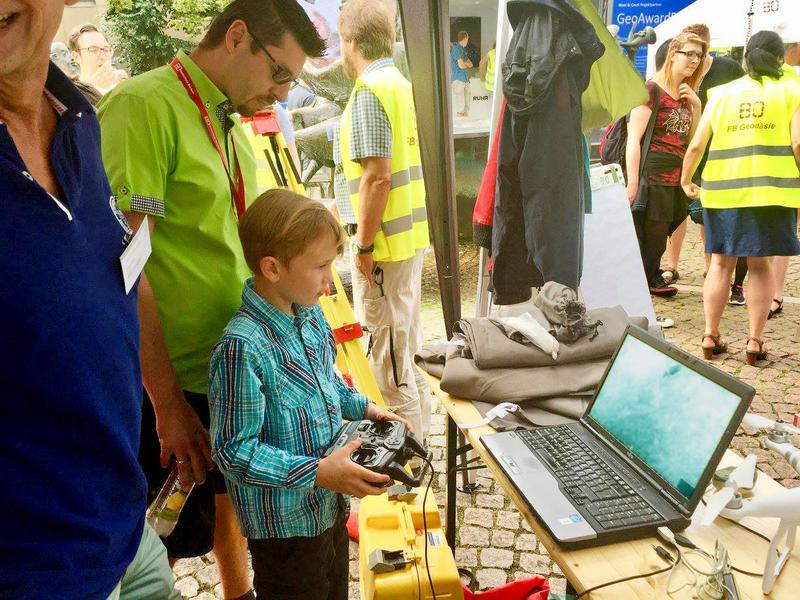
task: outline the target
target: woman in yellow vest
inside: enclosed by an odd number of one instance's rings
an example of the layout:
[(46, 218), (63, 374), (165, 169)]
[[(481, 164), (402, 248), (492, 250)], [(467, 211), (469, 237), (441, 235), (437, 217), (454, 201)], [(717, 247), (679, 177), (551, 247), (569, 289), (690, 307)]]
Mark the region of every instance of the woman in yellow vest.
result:
[[(720, 337), (719, 324), (728, 296), (729, 281), (738, 255), (747, 257), (750, 281), (747, 292), (749, 330), (746, 349), (747, 363), (751, 365), (768, 357), (762, 338), (772, 297), (773, 279), (770, 257), (800, 255), (800, 245), (796, 233), (797, 221), (796, 210), (800, 205), (800, 83), (782, 72), (784, 47), (780, 37), (773, 32), (763, 31), (751, 36), (745, 55), (746, 76), (712, 90), (697, 132), (685, 156), (680, 183), (690, 198), (700, 198), (704, 207), (705, 251), (711, 254), (711, 264), (704, 283), (705, 329), (701, 344), (706, 359), (727, 351), (727, 343)], [(700, 187), (692, 183), (692, 176), (710, 138), (711, 145)]]
[(494, 83), (495, 79), (496, 63), (495, 59), (496, 55), (496, 44), (493, 44), (492, 48), (481, 60), (479, 64), (479, 73), (481, 78), (484, 82), (484, 86), (487, 91), (492, 92), (494, 91)]

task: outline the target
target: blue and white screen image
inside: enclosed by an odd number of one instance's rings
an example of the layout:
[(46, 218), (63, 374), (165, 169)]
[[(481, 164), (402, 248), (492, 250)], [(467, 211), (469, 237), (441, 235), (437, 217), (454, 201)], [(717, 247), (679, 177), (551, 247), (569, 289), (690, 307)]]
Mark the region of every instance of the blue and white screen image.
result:
[(592, 418), (687, 498), (691, 497), (740, 401), (738, 396), (634, 337), (627, 336), (589, 414)]

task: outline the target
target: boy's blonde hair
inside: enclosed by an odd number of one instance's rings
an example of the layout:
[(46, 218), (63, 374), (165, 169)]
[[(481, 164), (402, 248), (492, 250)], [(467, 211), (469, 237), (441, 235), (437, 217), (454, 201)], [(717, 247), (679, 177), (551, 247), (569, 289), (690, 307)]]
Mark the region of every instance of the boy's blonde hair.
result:
[(256, 199), (243, 215), (239, 224), (239, 234), (246, 262), (255, 275), (260, 272), (259, 262), (265, 257), (270, 256), (276, 258), (285, 266), (295, 257), (301, 254), (312, 242), (329, 232), (335, 239), (339, 253), (343, 251), (345, 238), (343, 230), (337, 220), (323, 204), (291, 191), (282, 189), (273, 189), (264, 193)]

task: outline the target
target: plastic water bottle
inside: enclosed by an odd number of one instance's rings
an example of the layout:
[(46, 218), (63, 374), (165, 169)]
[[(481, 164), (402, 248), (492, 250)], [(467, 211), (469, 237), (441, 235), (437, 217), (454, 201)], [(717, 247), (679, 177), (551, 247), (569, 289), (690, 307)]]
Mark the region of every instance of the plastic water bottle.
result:
[(146, 515), (147, 522), (161, 538), (166, 538), (173, 532), (186, 501), (194, 486), (193, 481), (188, 491), (184, 491), (181, 486), (177, 465), (175, 465), (170, 472), (164, 484), (156, 497), (148, 508)]

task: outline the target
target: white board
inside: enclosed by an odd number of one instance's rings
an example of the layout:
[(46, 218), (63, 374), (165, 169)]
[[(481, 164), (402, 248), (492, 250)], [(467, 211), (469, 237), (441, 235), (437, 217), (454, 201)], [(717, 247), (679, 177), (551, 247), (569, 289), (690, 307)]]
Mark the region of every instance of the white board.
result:
[(655, 324), (655, 315), (644, 271), (630, 208), (626, 195), (621, 168), (617, 165), (602, 165), (591, 168), (592, 196), (592, 213), (584, 216), (584, 248), (583, 271), (580, 290), (588, 309), (621, 305), (629, 316), (646, 316), (651, 324)]

